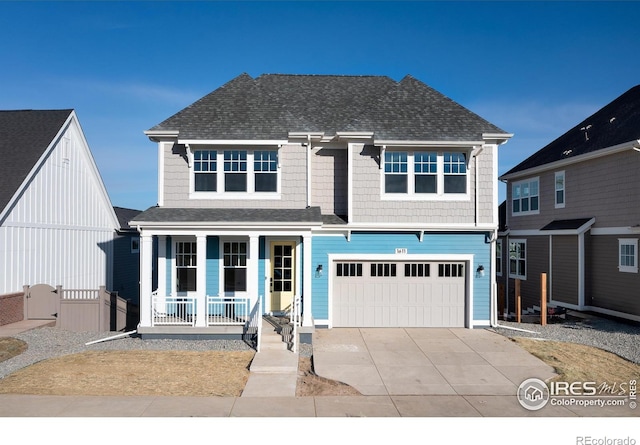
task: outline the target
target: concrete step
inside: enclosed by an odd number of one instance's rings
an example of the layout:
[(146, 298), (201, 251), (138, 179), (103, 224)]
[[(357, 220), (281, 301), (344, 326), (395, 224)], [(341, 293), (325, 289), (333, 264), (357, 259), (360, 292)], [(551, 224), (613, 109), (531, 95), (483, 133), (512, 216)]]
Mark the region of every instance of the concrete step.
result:
[(256, 353), (249, 369), (251, 373), (297, 373), (298, 365), (298, 355), (287, 350), (265, 350), (261, 349), (260, 353)]

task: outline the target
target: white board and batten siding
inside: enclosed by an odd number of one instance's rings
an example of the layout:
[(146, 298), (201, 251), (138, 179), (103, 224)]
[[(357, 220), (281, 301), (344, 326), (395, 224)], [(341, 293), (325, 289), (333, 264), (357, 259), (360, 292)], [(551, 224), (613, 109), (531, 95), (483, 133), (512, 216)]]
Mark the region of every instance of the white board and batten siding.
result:
[(113, 242), (118, 224), (113, 208), (75, 114), (71, 113), (70, 117), (37, 163), (4, 212), (0, 221), (0, 259), (1, 265), (0, 294), (21, 291), (24, 285), (44, 283), (54, 286), (60, 285), (68, 289), (98, 289), (100, 285), (111, 286)]

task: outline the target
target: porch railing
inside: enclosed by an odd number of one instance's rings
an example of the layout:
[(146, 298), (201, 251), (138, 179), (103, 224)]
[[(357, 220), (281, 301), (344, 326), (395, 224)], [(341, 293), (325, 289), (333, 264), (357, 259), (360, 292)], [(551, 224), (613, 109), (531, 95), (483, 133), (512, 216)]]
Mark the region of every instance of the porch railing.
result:
[(255, 346), (256, 352), (260, 352), (261, 344), (261, 335), (263, 319), (262, 314), (262, 306), (261, 304), (262, 296), (260, 296), (250, 313), (244, 329), (244, 341)]
[(298, 327), (300, 326), (301, 306), (301, 300), (300, 296), (296, 295), (293, 299), (291, 310), (290, 319), (292, 326), (292, 337), (291, 342), (292, 344), (291, 349), (293, 353), (298, 353)]
[(249, 318), (250, 302), (249, 298), (207, 296), (207, 326), (218, 325), (244, 325)]
[(185, 326), (194, 326), (196, 321), (195, 298), (189, 297), (162, 297), (157, 295), (157, 291), (152, 294), (153, 315), (152, 320), (152, 326), (166, 326), (170, 325)]

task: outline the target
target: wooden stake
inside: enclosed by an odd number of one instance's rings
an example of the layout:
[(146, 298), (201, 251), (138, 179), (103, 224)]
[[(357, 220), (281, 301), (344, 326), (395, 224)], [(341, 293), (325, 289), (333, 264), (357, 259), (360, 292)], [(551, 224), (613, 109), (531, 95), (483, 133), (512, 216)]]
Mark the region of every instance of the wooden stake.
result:
[(515, 285), (516, 307), (516, 322), (519, 323), (521, 322), (521, 299), (520, 290), (521, 284), (520, 279), (516, 279), (515, 281)]
[(547, 324), (547, 274), (542, 272), (540, 280), (540, 285), (541, 305), (540, 303), (541, 311), (541, 315), (540, 317), (541, 325), (544, 326)]

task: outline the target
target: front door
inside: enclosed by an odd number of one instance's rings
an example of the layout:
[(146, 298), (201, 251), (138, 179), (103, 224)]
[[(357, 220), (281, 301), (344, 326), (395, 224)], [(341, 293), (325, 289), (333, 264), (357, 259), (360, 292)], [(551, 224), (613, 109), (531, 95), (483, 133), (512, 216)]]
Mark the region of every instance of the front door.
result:
[(295, 241), (280, 241), (271, 243), (271, 267), (270, 290), (271, 312), (282, 312), (290, 310), (294, 295), (295, 289)]

